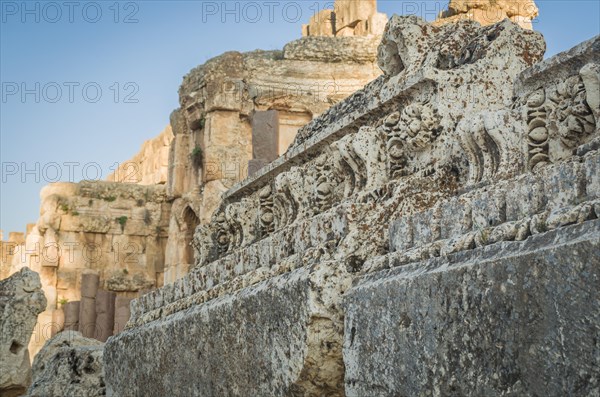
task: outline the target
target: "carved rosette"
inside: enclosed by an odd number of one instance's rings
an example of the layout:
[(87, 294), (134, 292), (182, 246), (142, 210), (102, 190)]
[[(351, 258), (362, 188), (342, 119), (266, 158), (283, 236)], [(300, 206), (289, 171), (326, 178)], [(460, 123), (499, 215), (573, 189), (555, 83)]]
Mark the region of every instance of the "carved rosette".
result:
[(409, 159), (411, 153), (421, 152), (430, 147), (439, 135), (441, 131), (440, 122), (440, 117), (434, 107), (429, 103), (413, 103), (403, 108), (402, 111), (397, 111), (390, 114), (384, 119), (380, 128), (386, 136), (386, 149), (388, 160), (388, 174), (390, 178), (395, 179), (407, 175), (407, 166)]
[(383, 120), (383, 124), (380, 128), (386, 137), (386, 151), (388, 155), (388, 174), (390, 178), (395, 179), (405, 175), (405, 171), (407, 163), (407, 157), (404, 148), (403, 141), (399, 136), (400, 111), (397, 111), (390, 114)]
[(594, 132), (595, 126), (595, 120), (591, 110), (586, 101), (586, 89), (580, 76), (573, 76), (557, 86), (555, 101), (557, 105), (555, 114), (559, 137), (561, 142), (566, 148), (570, 149), (577, 148), (587, 136)]
[[(409, 186), (413, 180), (426, 183), (440, 175), (461, 178), (468, 172), (469, 183), (477, 183), (508, 175), (523, 164), (522, 136), (514, 133), (514, 121), (503, 107), (511, 98), (510, 78), (541, 58), (544, 46), (539, 34), (521, 35), (521, 29), (506, 21), (484, 29), (475, 23), (464, 22), (452, 27), (434, 27), (415, 17), (393, 19), (388, 27), (380, 50), (384, 76), (312, 121), (297, 136), (289, 163), (282, 163), (268, 175), (275, 181), (266, 181), (266, 175), (249, 182), (252, 188), (229, 195), (228, 202), (210, 223), (211, 255), (224, 256), (235, 248), (253, 243), (258, 239), (328, 210), (339, 204), (371, 204), (399, 199), (395, 193), (406, 181)], [(555, 142), (550, 138), (557, 134), (549, 125), (550, 110), (555, 109), (546, 96), (547, 90), (539, 100), (530, 99), (527, 116), (531, 158), (541, 153), (546, 162)], [(461, 94), (460, 86), (467, 86), (485, 93), (485, 99), (468, 102), (448, 99), (446, 95)], [(560, 117), (566, 125), (585, 116), (585, 112), (567, 106)], [(322, 133), (325, 139), (313, 142), (300, 157), (300, 144), (310, 136)], [(570, 91), (577, 99), (582, 94), (576, 89)], [(572, 134), (564, 133), (568, 142)], [(584, 134), (589, 128), (582, 123)]]

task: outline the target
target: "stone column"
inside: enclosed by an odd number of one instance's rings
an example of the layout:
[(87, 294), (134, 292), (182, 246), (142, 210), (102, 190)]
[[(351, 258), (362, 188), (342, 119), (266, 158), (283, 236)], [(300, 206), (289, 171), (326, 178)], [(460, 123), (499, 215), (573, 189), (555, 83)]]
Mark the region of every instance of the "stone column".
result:
[(91, 338), (95, 338), (95, 331), (96, 311), (95, 298), (98, 290), (99, 282), (99, 274), (88, 273), (86, 274), (82, 274), (81, 289), (81, 297), (79, 317), (79, 332), (81, 332), (84, 337)]
[(53, 319), (52, 324), (51, 335), (52, 337), (63, 330), (65, 326), (65, 318), (64, 305), (63, 308), (60, 308), (52, 311)]
[(64, 331), (78, 331), (79, 327), (79, 321), (80, 301), (67, 302), (63, 307), (65, 320), (64, 321)]
[(123, 331), (130, 316), (130, 303), (133, 298), (129, 298), (122, 296), (117, 296), (115, 302), (114, 330), (113, 333), (115, 335)]
[(96, 295), (95, 303), (96, 305), (95, 339), (104, 342), (108, 339), (108, 337), (113, 335), (115, 308), (115, 299), (116, 293), (99, 289)]

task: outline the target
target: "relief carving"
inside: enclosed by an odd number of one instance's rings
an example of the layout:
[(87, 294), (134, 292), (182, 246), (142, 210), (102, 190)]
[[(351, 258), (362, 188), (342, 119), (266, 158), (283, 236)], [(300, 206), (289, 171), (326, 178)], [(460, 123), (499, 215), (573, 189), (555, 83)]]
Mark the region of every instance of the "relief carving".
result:
[[(356, 212), (370, 211), (371, 198), (380, 201), (385, 191), (394, 205), (405, 200), (398, 192), (402, 185), (429, 187), (432, 180), (444, 180), (444, 188), (452, 189), (468, 180), (471, 184), (507, 177), (515, 173), (515, 168), (524, 168), (524, 150), (520, 148), (521, 136), (515, 133), (515, 114), (505, 107), (512, 100), (513, 88), (510, 82), (529, 65), (541, 58), (545, 47), (539, 33), (521, 35), (522, 29), (507, 20), (489, 28), (482, 28), (474, 22), (464, 21), (453, 27), (434, 27), (415, 17), (393, 18), (379, 48), (379, 63), (385, 74), (348, 99), (309, 123), (297, 136), (289, 162), (270, 172), (275, 181), (248, 181), (254, 188), (228, 196), (235, 199), (238, 207), (229, 206), (211, 225), (220, 252), (231, 252), (231, 248), (251, 243), (254, 237), (264, 236), (291, 225), (302, 227), (297, 221), (307, 219), (340, 204), (358, 204)], [(557, 106), (550, 104), (546, 89), (528, 97), (525, 117), (530, 126), (528, 139), (531, 163), (548, 162), (558, 134), (550, 126), (551, 113)], [(571, 112), (562, 116), (568, 126), (574, 116), (586, 134), (590, 127), (579, 119), (584, 112), (566, 107)], [(407, 211), (430, 205), (434, 196), (426, 193), (418, 202), (406, 204)], [(356, 238), (358, 250), (369, 237), (362, 226), (351, 231)], [(375, 219), (386, 219), (392, 211), (382, 211)], [(582, 94), (577, 88), (573, 94), (581, 103)], [(313, 139), (305, 148), (298, 147), (309, 138)], [(298, 244), (292, 252), (303, 251), (303, 244)], [(378, 231), (385, 242), (386, 227)], [(335, 227), (346, 233), (344, 223)], [(472, 90), (465, 93), (464, 86)]]
[(408, 174), (408, 166), (411, 158), (417, 153), (421, 152), (430, 147), (440, 134), (442, 130), (440, 123), (440, 117), (434, 107), (429, 103), (413, 103), (403, 108), (402, 111), (393, 112), (384, 119), (381, 128), (386, 137), (386, 148), (388, 159), (388, 174), (391, 179), (396, 179)]
[(461, 146), (466, 153), (469, 163), (469, 169), (468, 184), (475, 184), (482, 181), (492, 181), (498, 172), (508, 173), (515, 166), (511, 166), (511, 153), (518, 147), (516, 136), (505, 122), (505, 111), (494, 113), (483, 113), (468, 119), (461, 120), (457, 126), (457, 130)]
[(256, 212), (252, 200), (245, 198), (238, 202), (234, 202), (228, 205), (225, 210), (225, 218), (231, 232), (231, 240), (230, 249), (240, 247), (251, 243), (254, 239), (254, 234), (252, 227), (255, 223), (255, 219)]
[(229, 226), (226, 219), (225, 213), (221, 210), (215, 215), (213, 223), (214, 223), (214, 230), (213, 234), (218, 256), (221, 256), (228, 252), (233, 239), (230, 230)]
[(356, 194), (362, 190), (372, 192), (381, 189), (387, 181), (386, 164), (386, 157), (383, 140), (377, 130), (372, 127), (361, 127), (357, 134), (347, 135), (338, 142), (338, 149), (343, 159), (353, 172), (355, 182), (352, 194)]
[(274, 206), (274, 198), (272, 193), (272, 189), (271, 185), (267, 185), (259, 192), (260, 214), (259, 219), (260, 229), (262, 234), (268, 234), (274, 231), (275, 227)]
[(274, 197), (274, 206), (275, 228), (279, 229), (288, 225), (294, 222), (298, 215), (298, 204), (293, 197), (290, 188), (290, 182), (288, 178), (288, 173), (285, 172), (278, 175), (275, 179), (275, 187), (276, 193)]
[(547, 117), (548, 113), (547, 109), (544, 105), (546, 98), (545, 90), (542, 87), (528, 96), (526, 104), (526, 118), (528, 129), (528, 163), (529, 169), (533, 170), (537, 167), (542, 166), (550, 162), (549, 155), (549, 133), (547, 127)]
[(211, 258), (211, 248), (215, 246), (211, 237), (212, 233), (211, 229), (209, 225), (199, 225), (190, 244), (194, 250), (195, 254), (196, 262), (201, 266), (206, 264), (210, 262)]
[(588, 141), (596, 129), (597, 118), (596, 114), (600, 113), (600, 101), (598, 97), (600, 79), (597, 75), (599, 68), (597, 64), (588, 64), (581, 69), (579, 75), (572, 76), (558, 84), (540, 88), (528, 95), (525, 105), (526, 112), (528, 151), (528, 168), (532, 170), (544, 165), (570, 156), (573, 150)]
[(561, 143), (567, 148), (572, 149), (580, 145), (587, 136), (594, 132), (595, 128), (595, 118), (586, 100), (586, 88), (580, 76), (573, 76), (562, 83), (558, 85), (554, 98), (552, 98), (557, 104), (555, 115), (559, 138)]
[(334, 187), (335, 187), (334, 180), (335, 177), (334, 172), (334, 168), (331, 163), (332, 158), (330, 150), (325, 150), (324, 154), (320, 156), (315, 160), (314, 185), (314, 196), (315, 212), (317, 213), (325, 211), (331, 207), (333, 203)]

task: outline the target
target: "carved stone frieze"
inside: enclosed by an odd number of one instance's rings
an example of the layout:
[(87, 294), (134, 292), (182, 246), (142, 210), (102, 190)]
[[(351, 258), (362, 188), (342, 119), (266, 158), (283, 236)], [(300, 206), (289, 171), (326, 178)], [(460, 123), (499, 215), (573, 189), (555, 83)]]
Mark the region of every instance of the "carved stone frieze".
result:
[[(436, 180), (446, 195), (458, 185), (471, 185), (509, 177), (523, 170), (524, 156), (508, 105), (512, 99), (512, 87), (505, 82), (543, 55), (544, 45), (539, 35), (522, 29), (508, 21), (483, 28), (468, 20), (453, 26), (434, 27), (415, 17), (391, 18), (379, 51), (379, 63), (385, 75), (306, 126), (290, 149), (292, 154), (316, 130), (339, 129), (308, 150), (304, 158), (286, 162), (287, 155), (276, 160), (270, 175), (253, 177), (253, 185), (238, 196), (227, 193), (221, 214), (213, 218), (211, 226), (216, 256), (198, 264), (203, 265), (283, 229), (347, 203), (358, 203), (369, 206), (384, 203), (402, 206), (414, 201), (396, 197), (398, 185), (417, 180)], [(346, 246), (360, 247), (369, 233), (375, 236), (385, 235), (385, 220), (370, 233), (358, 229)], [(410, 212), (430, 202), (435, 195), (426, 193), (407, 208)], [(383, 221), (394, 211), (383, 210), (375, 211)], [(295, 244), (290, 252), (303, 251), (303, 244)], [(572, 102), (583, 95), (574, 87)], [(532, 99), (531, 119), (539, 116), (533, 110), (535, 103)], [(578, 114), (568, 113), (564, 120), (578, 116)]]

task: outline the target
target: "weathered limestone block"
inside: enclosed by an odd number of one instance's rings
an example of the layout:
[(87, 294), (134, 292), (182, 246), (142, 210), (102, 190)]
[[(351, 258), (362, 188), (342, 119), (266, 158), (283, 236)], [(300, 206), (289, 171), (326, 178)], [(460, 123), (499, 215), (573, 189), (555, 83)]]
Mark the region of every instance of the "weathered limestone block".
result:
[(87, 397), (106, 396), (106, 391), (104, 378), (103, 357), (103, 350), (104, 344), (96, 340), (84, 338), (79, 332), (71, 331), (65, 331), (48, 340), (42, 349), (36, 356), (33, 363), (33, 378), (32, 383), (26, 394), (27, 397), (63, 397), (68, 396)]
[(335, 36), (335, 31), (334, 27), (335, 23), (335, 15), (333, 10), (326, 9), (320, 11), (316, 13), (310, 18), (309, 23), (302, 26), (302, 36)]
[[(511, 120), (516, 115), (506, 110), (514, 98), (513, 86), (506, 83), (542, 57), (545, 46), (540, 34), (524, 30), (509, 21), (483, 28), (473, 21), (463, 21), (454, 26), (435, 27), (416, 17), (393, 17), (388, 24), (379, 51), (378, 62), (385, 74), (302, 128), (287, 153), (225, 193), (222, 211), (216, 214), (210, 225), (198, 230), (195, 245), (199, 266), (227, 255), (299, 220), (307, 219), (340, 203), (365, 203), (364, 212), (356, 211), (359, 221), (338, 246), (336, 260), (352, 256), (362, 259), (387, 249), (388, 220), (430, 208), (430, 212), (410, 225), (410, 244), (419, 245), (432, 243), (440, 238), (441, 230), (429, 228), (429, 220), (439, 224), (441, 208), (433, 208), (438, 199), (454, 195), (461, 186), (472, 187), (517, 175), (526, 169), (526, 158), (521, 149), (523, 143)], [(479, 207), (474, 216), (481, 228), (504, 222), (504, 198), (500, 195), (484, 195), (489, 205)], [(255, 206), (245, 211), (250, 217), (232, 228), (223, 214), (240, 206)], [(295, 241), (293, 253), (303, 252), (304, 237), (300, 234)]]
[[(477, 293), (496, 297), (502, 274), (522, 275), (545, 261), (565, 261), (567, 251), (577, 250), (584, 259), (597, 250), (596, 231), (599, 211), (595, 166), (598, 154), (591, 145), (596, 135), (589, 128), (591, 111), (582, 106), (589, 90), (581, 90), (584, 79), (594, 86), (589, 67), (566, 72), (565, 79), (582, 78), (559, 88), (565, 99), (562, 142), (572, 146), (570, 154), (529, 168), (527, 117), (539, 117), (537, 107), (527, 114), (524, 104), (539, 105), (541, 95), (530, 95), (545, 84), (533, 76), (522, 93), (513, 86), (516, 76), (541, 59), (545, 48), (542, 36), (507, 20), (484, 28), (472, 21), (437, 27), (415, 17), (393, 17), (386, 29), (377, 60), (385, 74), (303, 127), (288, 152), (228, 191), (208, 223), (196, 227), (193, 242), (196, 267), (180, 278), (189, 255), (180, 249), (189, 229), (182, 213), (201, 213), (192, 198), (180, 197), (169, 228), (180, 240), (168, 249), (171, 262), (165, 278), (176, 281), (133, 300), (127, 329), (107, 342), (107, 393), (114, 395), (360, 395), (487, 395), (526, 394), (529, 373), (518, 373), (524, 380), (517, 385), (502, 369), (522, 368), (517, 356), (508, 356), (495, 373), (493, 350), (490, 363), (481, 361), (483, 342), (457, 319), (449, 326), (442, 314), (447, 297), (464, 297), (460, 309), (476, 308), (463, 316), (473, 324), (498, 324), (499, 345), (510, 345), (511, 353), (526, 345), (518, 336), (528, 334), (502, 328), (503, 321), (523, 321), (495, 311), (508, 307), (505, 301), (489, 299), (485, 312), (478, 311)], [(230, 74), (239, 79), (242, 69), (254, 70), (277, 64), (276, 53), (230, 54), (189, 75), (181, 91), (185, 134), (197, 134), (191, 142), (231, 143), (231, 125), (241, 114), (240, 123), (247, 123), (245, 101), (236, 109), (222, 96), (223, 111), (214, 106), (207, 112), (204, 90), (213, 83), (236, 83), (223, 77), (229, 73), (223, 59), (237, 60)], [(447, 327), (456, 326), (455, 338), (469, 337), (465, 348), (472, 356), (435, 367), (456, 342), (436, 351), (423, 344), (414, 345), (414, 354), (405, 356), (402, 339), (393, 335), (411, 325), (396, 307), (413, 308), (421, 317), (407, 342), (432, 334), (435, 341), (445, 342), (435, 320)], [(352, 291), (370, 287), (372, 281), (400, 275), (402, 266), (410, 283), (422, 277), (427, 288), (399, 288), (397, 283), (381, 293), (374, 287), (360, 297), (350, 293), (345, 314), (337, 304), (351, 277), (362, 278)], [(338, 319), (345, 317), (371, 328), (361, 351), (354, 341), (359, 331), (346, 326), (346, 386), (340, 384)], [(276, 109), (279, 86), (263, 96), (258, 89), (263, 76), (254, 82), (241, 82), (257, 110)], [(499, 269), (493, 276), (463, 288), (452, 276), (458, 272), (474, 279), (487, 277), (489, 269)], [(541, 294), (535, 276), (551, 287), (559, 277), (543, 278), (540, 272), (529, 275), (534, 300)], [(572, 130), (571, 107), (585, 110), (580, 138)], [(224, 72), (211, 81), (204, 72), (211, 68)], [(520, 294), (508, 303), (521, 310), (524, 299)], [(423, 370), (407, 381), (414, 368), (437, 368), (430, 373)], [(459, 368), (470, 368), (454, 378), (443, 377)], [(401, 359), (414, 362), (410, 368), (395, 364)], [(544, 310), (552, 311), (553, 300), (546, 300)], [(388, 294), (403, 305), (390, 305)], [(218, 130), (210, 128), (221, 117)], [(591, 372), (583, 365), (581, 377)], [(578, 238), (571, 231), (583, 230)], [(427, 360), (439, 354), (439, 361)]]
[(71, 317), (67, 323), (68, 329), (77, 330), (83, 325), (78, 320), (89, 321), (85, 335), (93, 338), (95, 331), (91, 322), (95, 319), (93, 293), (80, 294), (81, 288), (79, 281), (82, 273), (93, 272), (98, 273), (100, 286), (114, 292), (128, 293), (161, 285), (164, 266), (164, 246), (167, 240), (166, 229), (170, 214), (170, 204), (167, 200), (165, 187), (160, 185), (144, 186), (136, 184), (99, 181), (84, 181), (77, 183), (53, 183), (41, 190), (41, 215), (36, 225), (28, 233), (24, 244), (16, 247), (12, 258), (11, 273), (25, 266), (32, 266), (40, 275), (43, 289), (48, 301), (47, 310), (40, 315), (35, 335), (29, 348), (30, 353), (34, 355), (53, 332), (60, 330), (62, 321), (53, 321), (60, 301), (81, 301), (80, 310), (87, 305), (89, 318)]
[[(126, 330), (108, 341), (105, 352), (107, 392), (108, 396), (162, 396), (166, 395), (195, 396), (223, 395), (232, 396), (303, 396), (316, 395), (343, 396), (343, 369), (341, 359), (341, 314), (338, 310), (342, 291), (349, 286), (345, 270), (335, 263), (325, 263), (321, 265), (302, 268), (223, 297), (141, 326)], [(190, 378), (190, 368), (194, 368), (194, 375)]]
[(181, 111), (178, 110), (171, 113), (170, 120), (174, 136), (169, 149), (168, 171), (167, 184), (167, 194), (171, 197), (180, 197), (185, 193), (188, 188), (189, 180), (189, 170), (190, 166), (189, 157), (189, 153), (194, 149), (191, 141), (191, 137), (187, 128), (185, 119)]
[[(283, 56), (286, 60), (307, 61), (316, 61), (337, 63), (346, 62), (357, 62), (366, 64), (361, 68), (365, 70), (361, 73), (370, 72), (371, 65), (367, 65), (375, 62), (377, 57), (377, 48), (381, 40), (381, 36), (372, 36), (370, 37), (338, 37), (334, 38), (322, 37), (312, 37), (299, 39), (286, 44), (283, 50)], [(378, 77), (374, 73), (373, 78)]]
[(151, 288), (155, 285), (155, 281), (146, 275), (138, 272), (132, 274), (117, 270), (107, 274), (106, 284), (106, 288), (111, 291), (120, 292), (131, 291), (135, 292)]
[(336, 15), (337, 29), (340, 29), (346, 26), (353, 25), (358, 21), (363, 20), (367, 20), (369, 16), (377, 13), (377, 1), (375, 0), (358, 1), (346, 0), (337, 0), (334, 5), (334, 10)]
[(221, 179), (238, 180), (244, 178), (247, 162), (241, 160), (251, 158), (252, 148), (252, 129), (250, 123), (240, 119), (239, 113), (234, 111), (215, 110), (207, 115), (204, 124), (205, 131), (204, 140), (200, 146), (203, 154), (204, 177), (202, 182), (208, 182)]
[(600, 63), (588, 63), (579, 71), (583, 83), (586, 88), (586, 101), (593, 113), (597, 122), (600, 118)]
[(600, 306), (590, 303), (599, 301), (600, 263), (600, 221), (595, 220), (536, 236), (524, 242), (505, 242), (474, 251), (470, 251), (366, 276), (348, 291), (345, 298), (345, 328), (344, 357), (347, 396), (450, 395), (477, 395), (494, 396), (517, 395), (596, 395), (600, 390), (597, 347), (597, 326), (600, 322)]
[[(515, 162), (510, 156), (514, 152), (514, 135), (502, 133), (506, 128), (506, 108), (513, 96), (512, 85), (505, 82), (511, 81), (522, 71), (541, 59), (545, 48), (541, 35), (521, 29), (507, 21), (484, 29), (474, 22), (464, 21), (456, 25), (437, 28), (416, 17), (394, 17), (389, 22), (379, 49), (378, 63), (386, 75), (371, 83), (344, 102), (338, 104), (302, 129), (288, 152), (286, 161), (327, 137), (334, 138), (357, 120), (384, 116), (376, 110), (384, 104), (391, 105), (400, 91), (413, 98), (397, 107), (397, 113), (390, 110), (382, 128), (388, 136), (387, 149), (390, 158), (406, 168), (403, 158), (405, 141), (414, 153), (412, 157), (421, 163), (417, 167), (431, 166), (425, 161), (444, 155), (435, 149), (444, 141), (444, 130), (455, 131), (460, 118), (466, 113), (479, 115), (467, 119), (457, 132), (461, 133), (467, 156), (475, 161), (496, 161), (502, 164), (497, 168), (501, 172)], [(471, 170), (474, 180), (481, 179), (484, 170), (492, 174), (497, 167), (474, 163)], [(493, 150), (485, 145), (499, 146)]]
[(8, 397), (21, 395), (29, 385), (31, 378), (30, 356), (27, 348), (29, 344), (38, 315), (46, 309), (46, 301), (38, 274), (25, 267), (8, 278), (0, 281), (0, 394)]
[[(348, 2), (345, 7), (359, 10), (367, 20), (362, 20), (355, 37), (304, 37), (289, 43), (280, 51), (227, 52), (195, 68), (185, 77), (179, 91), (180, 108), (171, 114), (170, 123), (174, 136), (169, 152), (167, 194), (173, 202), (173, 215), (169, 223), (169, 236), (166, 251), (164, 275), (165, 284), (177, 280), (177, 275), (193, 264), (188, 254), (189, 240), (186, 236), (186, 226), (181, 222), (179, 200), (184, 200), (193, 210), (201, 223), (209, 223), (213, 212), (221, 202), (221, 193), (287, 150), (301, 127), (335, 103), (345, 98), (381, 73), (375, 63), (379, 38), (362, 31), (362, 25), (369, 24), (371, 31), (382, 31), (381, 14), (364, 13), (364, 7)], [(253, 115), (275, 110), (278, 114), (277, 125), (272, 126), (277, 139), (269, 140), (277, 143), (276, 148), (270, 147), (266, 158), (252, 158), (252, 125), (255, 121)], [(368, 2), (373, 9), (374, 2)]]

